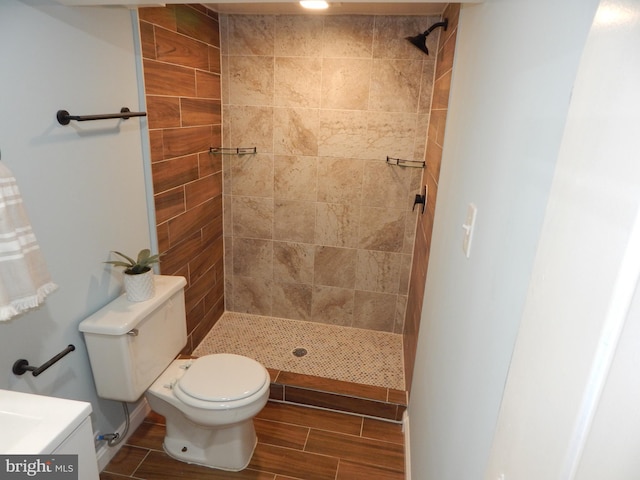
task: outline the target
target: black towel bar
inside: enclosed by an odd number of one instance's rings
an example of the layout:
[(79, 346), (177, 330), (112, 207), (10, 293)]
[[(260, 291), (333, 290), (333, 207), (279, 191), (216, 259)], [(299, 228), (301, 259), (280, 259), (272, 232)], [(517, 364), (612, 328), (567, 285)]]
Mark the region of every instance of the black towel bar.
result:
[(32, 372), (33, 376), (37, 376), (39, 375), (70, 352), (75, 350), (75, 346), (71, 344), (61, 352), (39, 367), (30, 366), (28, 360), (22, 359), (17, 360), (13, 365), (12, 372), (16, 375), (22, 375), (28, 371)]
[(68, 125), (71, 120), (80, 121), (88, 121), (119, 118), (126, 120), (132, 117), (139, 117), (146, 116), (147, 112), (131, 112), (129, 108), (123, 107), (120, 111), (120, 113), (109, 114), (87, 115), (82, 116), (74, 115), (70, 115), (68, 111), (64, 110), (59, 110), (56, 115), (58, 122), (62, 125)]

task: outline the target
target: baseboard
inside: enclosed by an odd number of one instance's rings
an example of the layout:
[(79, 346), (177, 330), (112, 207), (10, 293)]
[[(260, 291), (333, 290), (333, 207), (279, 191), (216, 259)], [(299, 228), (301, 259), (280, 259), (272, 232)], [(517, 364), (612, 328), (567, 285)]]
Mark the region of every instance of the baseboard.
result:
[(402, 422), (403, 422), (404, 443), (405, 455), (405, 480), (411, 480), (411, 466), (410, 451), (411, 453), (410, 445), (409, 422), (409, 418), (408, 411), (404, 410)]
[[(126, 443), (126, 441), (136, 430), (142, 423), (150, 411), (150, 408), (145, 398), (139, 402), (129, 416), (130, 424), (127, 434), (121, 443), (112, 447), (109, 446), (106, 441), (101, 442), (100, 446), (96, 449), (96, 453), (99, 471), (102, 471), (114, 457), (122, 446)], [(122, 433), (127, 422), (123, 420), (117, 431)]]

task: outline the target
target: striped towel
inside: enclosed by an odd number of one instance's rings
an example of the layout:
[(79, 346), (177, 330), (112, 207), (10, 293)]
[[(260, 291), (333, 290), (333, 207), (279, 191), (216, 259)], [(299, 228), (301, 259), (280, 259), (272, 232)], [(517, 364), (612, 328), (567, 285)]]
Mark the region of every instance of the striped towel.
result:
[(0, 321), (6, 321), (32, 308), (38, 307), (44, 300), (47, 295), (57, 289), (57, 285), (52, 282), (40, 250), (27, 217), (25, 209), (15, 179), (7, 167), (0, 162)]

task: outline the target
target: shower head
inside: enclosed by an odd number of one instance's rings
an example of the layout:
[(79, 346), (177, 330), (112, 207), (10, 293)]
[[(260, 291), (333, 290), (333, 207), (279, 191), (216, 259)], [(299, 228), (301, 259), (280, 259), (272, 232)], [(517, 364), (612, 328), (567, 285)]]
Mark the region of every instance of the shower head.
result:
[(409, 36), (405, 38), (423, 52), (428, 55), (429, 54), (428, 49), (426, 45), (426, 39), (429, 34), (436, 28), (443, 27), (446, 32), (448, 24), (448, 18), (443, 21), (436, 23), (430, 27), (424, 32), (415, 36)]

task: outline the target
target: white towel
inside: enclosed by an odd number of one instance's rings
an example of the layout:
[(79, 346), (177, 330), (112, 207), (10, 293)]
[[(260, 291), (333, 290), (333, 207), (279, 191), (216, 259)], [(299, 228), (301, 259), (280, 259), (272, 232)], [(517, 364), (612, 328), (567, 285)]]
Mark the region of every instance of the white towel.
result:
[(47, 295), (57, 289), (57, 285), (52, 282), (26, 213), (15, 179), (8, 168), (0, 162), (0, 321), (5, 321), (41, 304)]

